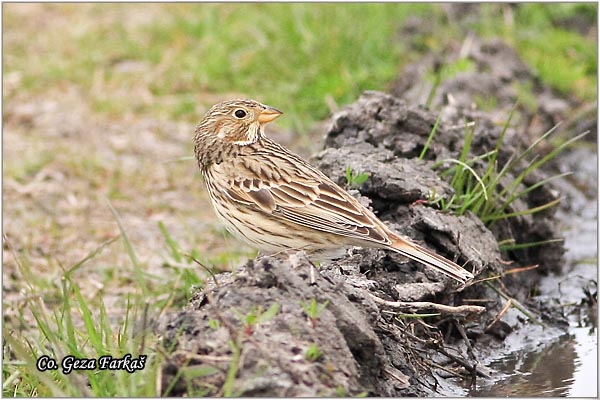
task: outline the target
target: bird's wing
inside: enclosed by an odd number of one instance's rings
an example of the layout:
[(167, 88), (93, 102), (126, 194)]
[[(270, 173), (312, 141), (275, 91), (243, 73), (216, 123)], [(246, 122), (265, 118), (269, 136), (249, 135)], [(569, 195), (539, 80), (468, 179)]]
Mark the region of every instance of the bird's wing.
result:
[(456, 264), (390, 231), (375, 215), (322, 173), (294, 154), (259, 150), (254, 150), (251, 157), (240, 156), (216, 167), (221, 176), (227, 179), (223, 192), (240, 207), (247, 207), (256, 212), (262, 212), (276, 218), (280, 218), (292, 223), (322, 231), (347, 237), (353, 240), (353, 244), (361, 245), (366, 242), (389, 249), (434, 268), (447, 275), (463, 283), (473, 278), (472, 274)]
[(389, 245), (391, 242), (382, 223), (369, 210), (323, 174), (295, 155), (288, 155), (280, 158), (269, 153), (262, 157), (260, 153), (253, 152), (252, 157), (238, 157), (227, 167), (228, 180), (225, 191), (229, 198), (243, 207), (250, 207), (276, 217), (285, 219), (290, 222), (325, 232), (341, 235), (360, 240), (364, 240), (382, 245)]

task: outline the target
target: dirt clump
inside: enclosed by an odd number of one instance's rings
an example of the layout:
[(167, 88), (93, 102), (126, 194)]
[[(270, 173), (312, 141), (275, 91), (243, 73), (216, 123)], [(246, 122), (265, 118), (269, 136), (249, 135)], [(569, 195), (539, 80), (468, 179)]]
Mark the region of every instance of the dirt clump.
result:
[[(452, 165), (448, 160), (457, 158), (465, 145), (465, 125), (473, 131), (470, 158), (494, 151), (500, 138), (504, 139), (496, 157), (499, 170), (535, 140), (522, 134), (525, 113), (504, 129), (493, 116), (458, 101), (444, 106), (440, 116), (421, 106), (412, 106), (397, 95), (366, 91), (356, 102), (333, 115), (326, 130), (324, 150), (314, 155), (311, 162), (372, 210), (393, 229), (459, 263), (476, 275), (475, 283), (462, 288), (439, 273), (394, 253), (373, 249), (352, 249), (344, 258), (316, 268), (300, 253), (258, 258), (231, 274), (220, 274), (196, 295), (184, 311), (164, 316), (158, 325), (166, 347), (174, 350), (163, 372), (163, 395), (187, 395), (191, 386), (205, 395), (279, 396), (321, 396), (344, 395), (398, 396), (465, 395), (459, 381), (472, 385), (491, 374), (479, 361), (501, 347), (505, 338), (526, 325), (564, 327), (567, 321), (556, 302), (541, 302), (533, 297), (542, 276), (562, 271), (564, 247), (560, 241), (530, 248), (501, 250), (498, 242), (511, 237), (521, 244), (562, 238), (553, 208), (531, 215), (525, 211), (558, 199), (558, 192), (546, 182), (551, 173), (539, 169), (520, 180), (518, 176), (529, 166), (526, 159), (516, 162), (497, 187), (498, 191), (516, 181), (523, 194), (504, 211), (523, 215), (486, 224), (469, 211), (459, 216), (436, 208), (431, 200), (454, 195), (456, 190), (438, 175)], [(502, 88), (507, 77), (527, 75), (527, 68), (517, 59), (498, 70), (491, 62), (484, 80), (489, 79), (491, 91)], [(356, 187), (349, 187), (346, 177), (347, 169), (370, 174), (367, 180)], [(455, 99), (472, 96), (467, 86), (448, 84)], [(208, 376), (186, 379), (187, 368), (205, 366)], [(496, 45), (491, 54), (506, 51), (501, 44), (479, 44), (479, 54)], [(481, 176), (486, 167), (482, 157), (470, 165)], [(415, 318), (415, 313), (432, 313), (427, 317)], [(428, 140), (435, 125), (437, 131), (432, 141)], [(406, 95), (411, 88), (398, 84)]]
[[(377, 314), (377, 307), (373, 301), (317, 273), (314, 284), (310, 283), (310, 262), (299, 253), (285, 260), (268, 257), (249, 261), (243, 270), (235, 274), (220, 275), (218, 286), (214, 284), (193, 299), (189, 308), (175, 315), (164, 326), (166, 344), (177, 343), (172, 358), (191, 356), (189, 365), (210, 365), (215, 369), (214, 374), (199, 381), (210, 395), (223, 395), (210, 389), (224, 386), (228, 371), (233, 367), (238, 371), (233, 386), (235, 395), (246, 396), (290, 397), (295, 396), (332, 396), (338, 394), (355, 395), (366, 389), (382, 369), (383, 346), (372, 328), (373, 319)], [(179, 369), (172, 362), (163, 376), (163, 388), (167, 387)], [(175, 384), (172, 391), (164, 394), (177, 395), (185, 393), (186, 385)], [(275, 304), (279, 312), (267, 318), (260, 317)], [(316, 302), (314, 314), (307, 310), (311, 302)], [(256, 317), (255, 323), (251, 322), (251, 314)]]
[[(408, 106), (406, 102), (393, 96), (377, 92), (367, 92), (355, 103), (334, 116), (325, 139), (325, 144), (328, 148), (315, 157), (316, 165), (341, 185), (345, 180), (345, 166), (370, 172), (369, 180), (361, 188), (361, 192), (373, 199), (372, 206), (383, 220), (389, 218), (406, 221), (408, 209), (415, 210), (420, 207), (409, 204), (416, 201), (426, 202), (432, 194), (449, 197), (454, 190), (431, 171), (431, 166), (436, 162), (444, 165), (445, 160), (457, 158), (464, 146), (465, 120), (474, 122), (471, 149), (471, 158), (493, 151), (502, 134), (503, 127), (496, 125), (482, 114), (475, 115), (460, 108), (447, 110), (424, 157), (425, 162), (417, 161), (436, 122), (436, 115), (418, 106)], [(560, 239), (562, 235), (553, 217), (557, 208), (551, 208), (534, 216), (526, 215), (495, 222), (491, 229), (498, 241), (513, 237), (517, 243), (538, 242), (551, 239)], [(563, 249), (561, 243), (550, 243), (544, 246), (512, 251), (504, 253), (504, 260), (512, 259), (523, 266), (539, 262), (541, 272), (556, 271), (561, 269)], [(522, 212), (557, 199), (559, 194), (546, 184), (528, 192), (528, 188), (547, 178), (548, 174), (541, 171), (535, 171), (527, 175), (517, 190), (526, 194), (512, 203), (507, 212)], [(507, 127), (497, 159), (499, 171), (510, 159), (521, 153), (525, 144), (515, 128)], [(528, 165), (528, 160), (523, 160), (504, 176), (500, 189), (511, 184)], [(482, 176), (486, 167), (484, 161), (474, 162), (474, 170)], [(389, 167), (376, 168), (378, 163)], [(477, 247), (481, 247), (482, 242), (476, 242)], [(471, 218), (467, 212), (464, 218)], [(469, 234), (464, 232), (461, 237)]]
[[(233, 385), (240, 395), (283, 396), (349, 394), (365, 393), (382, 396), (435, 395), (439, 377), (433, 370), (450, 364), (456, 376), (486, 376), (474, 358), (468, 357), (464, 338), (482, 336), (483, 329), (474, 307), (464, 312), (459, 308), (475, 304), (463, 299), (493, 298), (489, 291), (479, 285), (463, 288), (436, 272), (396, 254), (374, 249), (356, 249), (339, 261), (323, 266), (314, 274), (316, 283), (311, 285), (310, 262), (296, 255), (289, 259), (265, 258), (250, 262), (234, 275), (221, 276), (219, 286), (210, 284), (184, 312), (165, 317), (161, 324), (167, 348), (174, 346), (177, 355), (163, 372), (164, 388), (170, 388), (170, 395), (182, 394), (187, 385), (178, 374), (179, 368), (189, 368), (190, 363), (205, 362), (213, 368), (211, 387), (203, 377), (195, 382), (212, 395), (223, 394), (227, 373), (234, 361), (237, 372)], [(342, 145), (328, 148), (315, 156), (313, 162), (342, 186), (345, 165), (370, 171), (370, 177), (355, 195), (366, 205), (371, 205), (377, 214), (394, 229), (457, 261), (478, 276), (488, 270), (498, 273), (504, 268), (494, 235), (471, 213), (455, 216), (415, 202), (426, 199), (432, 187), (438, 193), (452, 194), (452, 188), (431, 171), (431, 159), (425, 162), (397, 157), (391, 130), (400, 126), (398, 116), (410, 116), (411, 132), (420, 132), (415, 126), (430, 127), (431, 115), (419, 108), (410, 108), (397, 99), (382, 93), (366, 93), (357, 103), (334, 117), (327, 145), (338, 139)], [(410, 313), (425, 310), (407, 303), (415, 301), (439, 315), (436, 304), (452, 305), (435, 326), (397, 318), (399, 311)], [(280, 312), (268, 320), (249, 327), (248, 321), (267, 310), (277, 303)], [(303, 306), (313, 301), (324, 306), (317, 319), (311, 318)], [(323, 356), (311, 361), (306, 352), (313, 344)], [(377, 128), (362, 127), (354, 118), (358, 115)], [(459, 352), (445, 349), (444, 342), (464, 348)], [(417, 144), (403, 147), (398, 152), (416, 152)], [(500, 302), (487, 305), (490, 312), (499, 307)], [(483, 318), (487, 326), (493, 319), (493, 313)], [(392, 143), (389, 148), (372, 144)], [(355, 135), (339, 135), (339, 129)], [(436, 144), (433, 149), (447, 150)]]

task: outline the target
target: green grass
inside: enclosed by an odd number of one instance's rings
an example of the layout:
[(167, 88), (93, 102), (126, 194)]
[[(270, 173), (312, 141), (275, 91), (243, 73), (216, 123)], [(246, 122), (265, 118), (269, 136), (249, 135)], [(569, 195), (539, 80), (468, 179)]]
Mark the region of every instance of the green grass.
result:
[[(161, 362), (161, 355), (151, 348), (156, 345), (156, 337), (143, 328), (134, 329), (134, 322), (146, 323), (145, 304), (140, 296), (124, 298), (126, 305), (125, 314), (118, 324), (109, 320), (106, 307), (101, 295), (95, 299), (87, 299), (71, 275), (78, 268), (77, 264), (64, 273), (59, 282), (54, 284), (34, 279), (27, 266), (22, 268), (28, 287), (28, 294), (24, 306), (31, 311), (36, 322), (38, 332), (24, 337), (16, 330), (4, 326), (3, 337), (5, 341), (3, 371), (4, 382), (3, 391), (4, 396), (37, 396), (41, 397), (100, 396), (104, 397), (121, 396), (153, 396), (157, 394), (154, 387), (155, 377)], [(106, 370), (76, 371), (66, 375), (62, 369), (61, 362), (68, 354), (80, 358), (98, 358), (107, 354), (117, 358), (130, 353), (135, 358), (141, 355), (149, 355), (144, 369), (131, 374), (126, 371), (110, 371)], [(37, 358), (45, 355), (57, 361), (58, 369), (51, 371), (39, 371), (36, 367)], [(82, 264), (94, 258), (92, 253), (87, 260), (83, 260)]]
[[(520, 4), (511, 13), (503, 13), (502, 9), (507, 5), (495, 3), (482, 5), (483, 17), (476, 27), (476, 31), (486, 37), (499, 36), (515, 47), (520, 56), (539, 76), (542, 82), (565, 94), (569, 94), (583, 100), (592, 101), (597, 99), (597, 43), (594, 37), (586, 37), (564, 26), (572, 18), (582, 18), (592, 22), (597, 20), (597, 3), (576, 4), (556, 3), (551, 4), (537, 3)], [(503, 15), (509, 23), (499, 24), (499, 15)]]
[(323, 352), (321, 351), (316, 343), (312, 343), (307, 349), (305, 352), (305, 359), (312, 362), (316, 362), (323, 358)]
[[(203, 285), (204, 279), (191, 266), (192, 260), (181, 255), (177, 244), (162, 225), (161, 230), (165, 237), (166, 247), (171, 255), (164, 262), (172, 268), (168, 278), (145, 274), (124, 229), (120, 235), (108, 240), (75, 264), (63, 268), (60, 276), (55, 279), (40, 278), (30, 266), (27, 255), (14, 253), (23, 281), (24, 295), (19, 313), (8, 321), (16, 319), (19, 323), (5, 323), (3, 329), (3, 392), (4, 396), (71, 397), (97, 396), (102, 397), (126, 396), (131, 397), (154, 397), (160, 395), (157, 378), (169, 349), (163, 349), (159, 339), (150, 328), (150, 321), (168, 309), (185, 305), (189, 299), (185, 295), (192, 285)], [(97, 256), (111, 246), (115, 246), (122, 241), (129, 256), (130, 265), (120, 267), (119, 276), (109, 275), (103, 285), (109, 288), (113, 285), (109, 280), (124, 279), (124, 275), (131, 274), (132, 291), (117, 302), (124, 305), (124, 313), (115, 319), (114, 310), (107, 309), (107, 294), (102, 290), (91, 296), (78, 282), (85, 269), (98, 267), (95, 263)], [(68, 354), (80, 359), (97, 359), (106, 355), (121, 358), (129, 353), (133, 359), (146, 355), (144, 368), (131, 373), (98, 369), (74, 371), (68, 374), (63, 372), (62, 361)], [(57, 361), (57, 370), (41, 371), (35, 366), (42, 355)], [(191, 367), (181, 369), (187, 380), (211, 371), (198, 371)], [(28, 311), (33, 318), (34, 327), (29, 322)], [(10, 242), (5, 243), (11, 249)]]
[[(119, 113), (124, 111), (155, 112), (167, 118), (199, 119), (196, 107), (203, 95), (212, 93), (250, 96), (281, 109), (290, 117), (281, 123), (299, 127), (324, 118), (329, 112), (325, 102), (329, 98), (338, 103), (349, 103), (364, 89), (382, 89), (398, 72), (398, 63), (404, 50), (403, 41), (389, 42), (407, 15), (427, 12), (429, 5), (402, 6), (395, 4), (226, 4), (175, 4), (167, 6), (155, 4), (143, 7), (166, 11), (165, 17), (131, 29), (121, 24), (119, 18), (108, 24), (95, 24), (71, 41), (42, 54), (23, 54), (23, 50), (15, 46), (10, 49), (20, 56), (6, 65), (6, 71), (24, 70), (23, 85), (28, 90), (37, 91), (64, 81), (75, 83), (90, 93), (92, 103), (98, 111)], [(135, 95), (142, 90), (147, 90), (154, 98), (149, 104)], [(105, 13), (106, 6), (95, 5), (91, 12)], [(112, 5), (111, 10), (131, 9), (131, 5)], [(127, 72), (126, 65), (142, 68), (141, 72)], [(60, 39), (49, 32), (49, 43)], [(128, 95), (124, 99), (119, 96), (121, 89)]]
[[(417, 59), (425, 52), (442, 50), (461, 42), (468, 29), (486, 37), (499, 36), (514, 45), (523, 58), (538, 72), (542, 81), (565, 93), (587, 100), (596, 98), (597, 46), (593, 37), (585, 37), (560, 25), (576, 15), (596, 20), (597, 5), (525, 4), (512, 8), (504, 4), (485, 4), (481, 6), (481, 18), (467, 26), (448, 21), (439, 6), (428, 4), (288, 4), (150, 4), (142, 6), (132, 4), (49, 6), (50, 10), (73, 16), (71, 31), (62, 26), (56, 31), (25, 30), (22, 35), (12, 36), (5, 43), (5, 73), (17, 72), (22, 74), (22, 90), (38, 92), (69, 83), (82, 88), (95, 111), (120, 116), (130, 114), (151, 114), (164, 118), (197, 121), (204, 110), (217, 98), (240, 96), (253, 97), (283, 110), (287, 116), (279, 123), (303, 132), (328, 115), (331, 103), (342, 105), (353, 101), (365, 89), (382, 89), (397, 76), (403, 63)], [(412, 15), (419, 15), (436, 27), (424, 40), (418, 52), (405, 45), (420, 38), (400, 34), (403, 21)], [(22, 25), (12, 10), (19, 5), (6, 5), (4, 18), (6, 30), (19, 30)], [(472, 68), (466, 59), (443, 67), (445, 77)], [(146, 23), (127, 24), (121, 14), (150, 15)], [(76, 22), (76, 17), (83, 21), (81, 28)]]
[[(512, 118), (512, 112), (508, 118), (493, 150), (481, 155), (471, 155), (471, 145), (474, 134), (474, 124), (466, 124), (463, 148), (458, 158), (440, 160), (432, 167), (436, 169), (449, 164), (453, 165), (440, 172), (440, 176), (447, 178), (455, 193), (449, 198), (432, 193), (429, 202), (445, 211), (451, 210), (455, 215), (462, 215), (469, 211), (473, 213), (487, 226), (493, 225), (496, 221), (538, 213), (558, 204), (561, 199), (556, 199), (529, 209), (517, 210), (513, 208), (513, 204), (533, 191), (553, 180), (567, 175), (567, 173), (554, 175), (528, 186), (523, 185), (526, 177), (556, 157), (569, 146), (587, 134), (586, 132), (564, 141), (546, 154), (536, 154), (538, 145), (549, 139), (555, 131), (556, 127), (548, 131), (519, 153), (513, 154), (504, 165), (499, 165), (498, 156), (502, 147), (505, 134)], [(434, 125), (427, 142), (428, 145), (437, 131)], [(428, 150), (426, 144), (421, 156)]]
[(355, 188), (359, 187), (363, 184), (368, 180), (369, 174), (367, 173), (357, 171), (353, 171), (350, 166), (347, 166), (345, 172), (346, 182), (348, 187), (355, 187)]
[(322, 303), (318, 303), (314, 297), (308, 304), (302, 301), (300, 304), (305, 314), (311, 322), (313, 329), (317, 327), (317, 324), (320, 318), (320, 316), (323, 311), (329, 303), (329, 299)]
[(245, 328), (245, 333), (251, 336), (256, 326), (260, 324), (268, 321), (275, 317), (278, 313), (280, 307), (278, 303), (274, 303), (266, 310), (264, 312), (260, 306), (254, 307), (245, 314), (243, 314), (239, 311), (233, 307), (232, 311), (236, 316)]
[(329, 303), (328, 299), (323, 303), (318, 303), (314, 297), (308, 304), (301, 301), (301, 306), (304, 312), (309, 319), (314, 320), (318, 320), (322, 311), (326, 308)]

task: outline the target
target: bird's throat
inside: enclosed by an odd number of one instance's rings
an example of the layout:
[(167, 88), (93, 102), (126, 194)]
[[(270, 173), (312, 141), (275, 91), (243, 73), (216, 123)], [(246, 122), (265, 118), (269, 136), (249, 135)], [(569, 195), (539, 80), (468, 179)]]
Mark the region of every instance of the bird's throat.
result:
[(233, 144), (239, 146), (244, 146), (249, 145), (255, 143), (261, 139), (264, 135), (263, 133), (263, 129), (259, 122), (249, 124), (248, 129), (238, 135), (232, 143)]

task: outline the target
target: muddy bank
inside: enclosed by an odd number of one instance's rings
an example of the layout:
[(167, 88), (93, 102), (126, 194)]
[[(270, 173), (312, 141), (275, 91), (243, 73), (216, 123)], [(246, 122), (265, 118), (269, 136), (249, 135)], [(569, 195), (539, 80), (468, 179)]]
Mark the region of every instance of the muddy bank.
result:
[[(565, 260), (562, 235), (554, 207), (539, 213), (485, 224), (470, 212), (457, 216), (426, 204), (433, 195), (451, 197), (455, 190), (437, 174), (451, 165), (445, 160), (458, 157), (465, 143), (465, 121), (474, 121), (471, 154), (480, 155), (494, 150), (503, 128), (484, 112), (455, 104), (444, 108), (437, 131), (422, 161), (418, 160), (439, 114), (407, 103), (395, 95), (367, 91), (354, 103), (332, 116), (325, 139), (325, 149), (314, 156), (312, 162), (340, 185), (346, 186), (346, 167), (370, 174), (365, 183), (349, 190), (391, 227), (462, 265), (476, 275), (475, 281), (464, 289), (432, 270), (397, 255), (374, 249), (356, 249), (334, 263), (316, 268), (300, 253), (252, 260), (233, 274), (220, 274), (198, 293), (185, 310), (164, 317), (158, 325), (170, 358), (162, 373), (162, 392), (168, 395), (188, 394), (258, 396), (329, 396), (338, 395), (407, 396), (460, 395), (479, 381), (494, 377), (495, 371), (483, 366), (483, 360), (505, 345), (505, 339), (515, 340), (511, 332), (526, 332), (545, 338), (559, 337), (569, 323), (557, 297), (550, 301), (537, 297), (543, 276), (562, 273)], [(516, 213), (559, 199), (560, 191), (545, 182), (551, 173), (539, 169), (519, 182), (519, 190), (527, 193), (511, 204), (509, 212)], [(498, 156), (499, 169), (536, 138), (522, 135), (522, 125), (510, 126), (506, 131)], [(511, 237), (518, 243), (553, 241), (542, 246), (501, 250), (498, 242)], [(530, 162), (524, 158), (504, 177), (499, 189), (511, 184)], [(481, 175), (486, 168), (482, 160), (471, 165)], [(429, 313), (427, 317), (415, 318), (415, 313)]]
[[(193, 384), (213, 395), (221, 395), (228, 371), (236, 369), (235, 394), (246, 396), (325, 396), (340, 393), (355, 395), (363, 392), (378, 396), (431, 395), (449, 390), (443, 378), (450, 377), (472, 380), (490, 375), (477, 362), (478, 350), (471, 348), (481, 341), (505, 337), (520, 321), (516, 312), (512, 323), (494, 320), (504, 302), (494, 291), (481, 283), (462, 289), (437, 273), (398, 255), (371, 249), (360, 249), (315, 273), (311, 285), (311, 265), (300, 255), (280, 259), (268, 258), (250, 262), (234, 275), (219, 276), (219, 285), (212, 283), (187, 309), (163, 322), (166, 348), (174, 347), (173, 360), (163, 373), (163, 389), (174, 395), (186, 393), (188, 383), (183, 378), (172, 384), (181, 366), (210, 366), (211, 376), (195, 379)], [(367, 93), (352, 106), (334, 117), (327, 142), (331, 147), (316, 156), (314, 162), (325, 172), (343, 186), (345, 166), (369, 172), (370, 176), (357, 195), (395, 229), (454, 259), (479, 276), (495, 275), (507, 268), (492, 232), (471, 214), (458, 217), (415, 202), (426, 199), (432, 187), (439, 193), (452, 193), (451, 187), (431, 171), (431, 163), (396, 156), (397, 147), (374, 146), (370, 143), (390, 143), (402, 121), (409, 122), (409, 129), (424, 141), (434, 121), (433, 114), (407, 105), (395, 98), (381, 93)], [(447, 313), (433, 307), (428, 309), (400, 306), (397, 302), (428, 302), (456, 306)], [(486, 306), (487, 312), (483, 314), (459, 308), (464, 305)], [(425, 320), (405, 316), (416, 311), (437, 314)], [(275, 305), (279, 308), (277, 314), (263, 320), (260, 316)], [(431, 150), (443, 154), (448, 148), (437, 143)], [(319, 315), (312, 315), (306, 308), (314, 301)], [(373, 133), (381, 134), (376, 140), (368, 136)], [(319, 356), (311, 357), (311, 347)]]
[(597, 397), (598, 368), (597, 315), (598, 276), (597, 259), (598, 233), (597, 226), (597, 196), (598, 186), (597, 171), (594, 166), (597, 162), (597, 151), (595, 147), (577, 147), (560, 156), (557, 163), (562, 170), (570, 170), (572, 174), (554, 184), (565, 200), (560, 203), (556, 217), (565, 232), (565, 265), (560, 273), (547, 275), (541, 279), (535, 301), (546, 306), (539, 306), (537, 310), (559, 308), (569, 324), (568, 330), (548, 326), (526, 325), (515, 331), (497, 348), (483, 357), (482, 361), (495, 370), (494, 379), (483, 382), (477, 388), (469, 389), (468, 394), (479, 396), (552, 396)]

